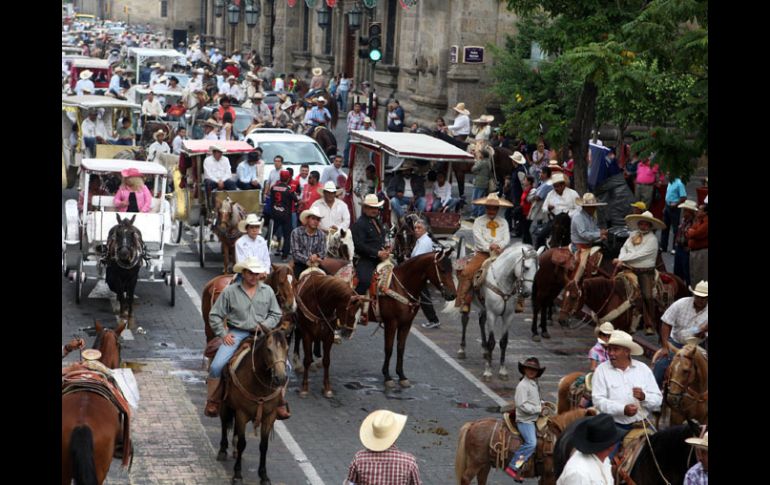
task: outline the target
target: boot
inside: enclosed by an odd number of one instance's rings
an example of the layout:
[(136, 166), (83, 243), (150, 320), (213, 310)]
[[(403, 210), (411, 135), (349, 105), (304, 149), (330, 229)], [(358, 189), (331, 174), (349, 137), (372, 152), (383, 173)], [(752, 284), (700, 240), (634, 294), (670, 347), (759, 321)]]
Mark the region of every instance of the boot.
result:
[(282, 397), (282, 402), (276, 409), (277, 416), (276, 420), (283, 420), (287, 419), (291, 417), (291, 413), (289, 409), (288, 402)]
[(521, 313), (524, 311), (525, 307), (525, 299), (523, 298), (517, 298), (515, 308), (515, 313)]
[(223, 389), (220, 378), (207, 378), (207, 401), (204, 414), (209, 417), (215, 417), (219, 416), (220, 407), (222, 399)]

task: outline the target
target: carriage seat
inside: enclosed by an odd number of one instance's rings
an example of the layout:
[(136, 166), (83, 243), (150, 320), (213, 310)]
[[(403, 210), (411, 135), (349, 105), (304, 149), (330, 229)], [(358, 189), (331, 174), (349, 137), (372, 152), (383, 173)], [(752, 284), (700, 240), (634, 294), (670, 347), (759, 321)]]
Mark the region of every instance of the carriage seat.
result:
[(97, 196), (99, 195), (91, 197), (93, 207), (97, 210), (101, 209), (114, 211), (115, 209), (114, 196)]

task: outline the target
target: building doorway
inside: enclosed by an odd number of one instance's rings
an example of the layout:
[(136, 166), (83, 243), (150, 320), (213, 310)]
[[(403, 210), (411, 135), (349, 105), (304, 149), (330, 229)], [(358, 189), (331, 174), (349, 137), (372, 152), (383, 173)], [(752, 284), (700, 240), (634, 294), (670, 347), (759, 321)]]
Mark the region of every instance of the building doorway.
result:
[(357, 39), (356, 30), (352, 30), (349, 25), (349, 23), (346, 18), (345, 25), (345, 37), (344, 52), (343, 73), (350, 77), (354, 77), (354, 72), (356, 56)]

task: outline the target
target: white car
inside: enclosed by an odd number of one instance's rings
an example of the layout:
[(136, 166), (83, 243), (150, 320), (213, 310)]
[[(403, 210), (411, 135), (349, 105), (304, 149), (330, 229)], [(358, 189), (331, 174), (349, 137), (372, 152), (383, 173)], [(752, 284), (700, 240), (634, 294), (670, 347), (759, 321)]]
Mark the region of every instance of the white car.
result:
[(323, 173), (324, 168), (332, 164), (331, 163), (317, 142), (308, 136), (298, 134), (276, 133), (252, 133), (247, 136), (245, 141), (255, 147), (263, 150), (262, 157), (265, 163), (264, 178), (259, 182), (263, 185), (274, 170), (273, 161), (278, 154), (284, 158), (284, 167), (292, 167), (295, 178), (299, 174), (300, 166), (304, 163), (309, 163), (311, 172), (318, 171), (320, 177)]

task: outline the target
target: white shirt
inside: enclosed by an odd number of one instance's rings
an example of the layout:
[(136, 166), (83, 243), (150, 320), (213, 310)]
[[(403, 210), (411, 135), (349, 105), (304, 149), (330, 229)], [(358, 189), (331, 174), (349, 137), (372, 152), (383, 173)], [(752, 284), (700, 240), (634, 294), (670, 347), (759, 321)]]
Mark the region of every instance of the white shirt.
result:
[(482, 128), (474, 127), (473, 132), (475, 136), (475, 140), (484, 140), (488, 141), (490, 139), (492, 131), (491, 126), (487, 124)]
[(562, 213), (567, 213), (571, 218), (577, 213), (580, 208), (575, 201), (580, 198), (577, 192), (566, 186), (561, 196), (558, 194), (555, 189), (549, 192), (544, 202), (542, 210), (544, 213), (548, 213), (550, 205), (554, 206), (552, 213), (554, 216)]
[(474, 243), (476, 251), (485, 252), (490, 252), (489, 247), (492, 243), (496, 243), (500, 248), (504, 248), (510, 243), (510, 232), (509, 227), (505, 219), (498, 213), (494, 220), (499, 225), (495, 230), (495, 237), (492, 236), (492, 230), (486, 226), (491, 221), (486, 214), (476, 219), (473, 226)]
[(181, 152), (182, 145), (184, 140), (182, 139), (181, 135), (178, 135), (173, 139), (172, 144), (172, 152), (175, 154), (180, 154)]
[(409, 198), (413, 197), (414, 194), (413, 194), (411, 182), (411, 178), (407, 178), (405, 177), (403, 178), (404, 182), (404, 197)]
[(311, 207), (316, 207), (322, 216), (322, 217), (318, 227), (326, 233), (333, 226), (337, 226), (338, 229), (349, 229), (350, 225), (350, 214), (347, 205), (335, 197), (335, 201), (330, 209), (323, 197), (313, 203)]
[(647, 268), (654, 268), (656, 265), (658, 246), (658, 242), (656, 236), (651, 231), (644, 235), (642, 241), (639, 245), (634, 245), (632, 239), (640, 232), (634, 231), (625, 242), (620, 251), (618, 258), (621, 261), (634, 268), (642, 269)]
[(242, 99), (244, 95), (243, 91), (238, 84), (231, 85), (227, 82), (220, 91), (220, 95), (227, 95), (235, 98), (238, 100)]
[(81, 123), (82, 136), (87, 137), (95, 137), (99, 136), (104, 138), (108, 138), (105, 125), (103, 121), (98, 119), (94, 122), (87, 118)]
[(214, 53), (210, 58), (211, 64), (217, 64), (221, 59), (222, 61), (222, 55), (219, 53)]
[(322, 187), (328, 180), (338, 185), (338, 180), (340, 175), (344, 175), (341, 169), (337, 169), (334, 165), (330, 165), (325, 167), (322, 173), (321, 178), (319, 182)]
[(163, 109), (158, 99), (156, 97), (153, 101), (145, 100), (142, 105), (141, 113), (142, 115), (159, 116), (163, 115)]
[(281, 78), (277, 78), (273, 81), (275, 82), (274, 90), (276, 91), (280, 91), (284, 90), (285, 86), (285, 81)]
[(204, 179), (209, 179), (216, 182), (228, 180), (232, 177), (231, 168), (229, 160), (226, 156), (222, 155), (219, 161), (216, 160), (213, 155), (208, 155), (204, 161)]
[(91, 94), (95, 94), (95, 86), (93, 82), (89, 79), (84, 80), (82, 79), (76, 83), (75, 90), (76, 95), (83, 95), (83, 89), (88, 90)]
[(203, 139), (206, 140), (217, 141), (219, 140), (218, 133), (216, 130), (212, 130), (212, 131), (205, 135)]
[(429, 253), (433, 251), (433, 242), (427, 232), (416, 241), (413, 251), (409, 257), (415, 257), (424, 254)]
[[(594, 370), (592, 385), (592, 397), (594, 405), (600, 412), (612, 415), (615, 422), (619, 424), (631, 424), (648, 417), (650, 413), (659, 409), (662, 402), (662, 394), (649, 367), (642, 363), (631, 359), (631, 364), (624, 370), (616, 369), (609, 360), (602, 363)], [(634, 416), (625, 416), (624, 411), (625, 405), (638, 403), (633, 394), (633, 387), (640, 387), (645, 395), (645, 399)]]
[(268, 247), (266, 241), (262, 236), (258, 235), (256, 239), (251, 239), (247, 234), (245, 234), (237, 240), (235, 244), (236, 256), (236, 263), (244, 260), (249, 257), (256, 257), (268, 271), (269, 274), (271, 271), (271, 264)]
[(149, 147), (147, 153), (147, 162), (155, 162), (158, 154), (165, 153), (167, 154), (170, 153), (170, 147), (165, 141), (161, 143), (154, 141)]
[(601, 461), (593, 454), (585, 454), (576, 449), (567, 462), (559, 478), (555, 485), (614, 485), (614, 479), (612, 475), (611, 464), (608, 457)]
[(444, 185), (440, 186), (437, 182), (434, 186), (434, 192), (435, 196), (441, 200), (442, 206), (444, 206), (450, 201), (451, 197), (451, 192), (452, 188), (449, 182), (445, 181)]
[(272, 123), (273, 119), (272, 113), (269, 108), (263, 101), (259, 103), (253, 103), (251, 109), (253, 113), (253, 117), (258, 119), (261, 122), (268, 122)]
[(676, 301), (666, 310), (661, 319), (665, 323), (672, 327), (671, 339), (683, 345), (688, 338), (692, 337), (699, 332), (699, 327), (707, 323), (708, 319), (708, 304), (698, 313), (693, 306), (694, 297), (685, 297)]
[(469, 135), (471, 130), (470, 120), (469, 116), (465, 115), (459, 115), (451, 126), (448, 127), (449, 131), (450, 129), (454, 135)]

